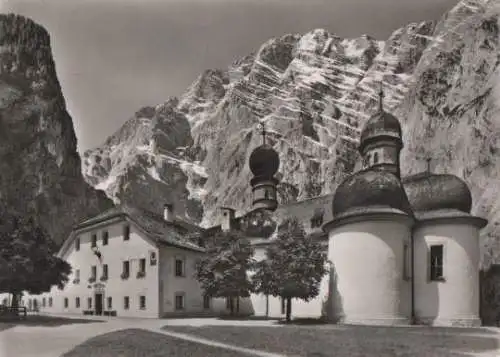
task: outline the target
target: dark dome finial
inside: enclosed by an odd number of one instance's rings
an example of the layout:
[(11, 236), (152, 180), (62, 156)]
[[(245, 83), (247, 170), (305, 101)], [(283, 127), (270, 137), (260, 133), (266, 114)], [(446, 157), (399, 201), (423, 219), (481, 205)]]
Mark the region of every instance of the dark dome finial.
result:
[(249, 165), (252, 172), (255, 176), (267, 177), (271, 177), (277, 172), (280, 163), (278, 154), (271, 145), (267, 144), (265, 138), (266, 134), (264, 122), (259, 123), (259, 125), (263, 139), (263, 144), (256, 148), (251, 154), (249, 160)]

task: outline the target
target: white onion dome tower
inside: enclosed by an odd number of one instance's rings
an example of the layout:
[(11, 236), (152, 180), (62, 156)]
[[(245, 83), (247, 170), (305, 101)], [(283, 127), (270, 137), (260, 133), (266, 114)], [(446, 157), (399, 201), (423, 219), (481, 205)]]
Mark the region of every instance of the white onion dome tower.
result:
[(363, 159), (363, 169), (371, 167), (390, 172), (400, 178), (400, 169), (399, 160), (400, 152), (403, 147), (401, 124), (397, 118), (384, 110), (383, 105), (384, 94), (381, 85), (379, 93), (379, 104), (378, 111), (370, 117), (361, 131), (360, 142), (358, 149)]
[(338, 186), (332, 202), (333, 220), (323, 226), (329, 237), (328, 259), (333, 262), (331, 276), (335, 276), (335, 281), (329, 284), (335, 288), (331, 293), (328, 315), (336, 322), (352, 324), (383, 325), (409, 324), (411, 320), (411, 284), (409, 280), (411, 236), (414, 219), (412, 209), (400, 179), (399, 160), (399, 153), (402, 147), (401, 128), (398, 120), (383, 110), (382, 103), (383, 94), (381, 90), (378, 112), (370, 118), (363, 129), (359, 150), (362, 154), (365, 164), (362, 170), (348, 177)]
[(263, 144), (254, 149), (249, 158), (249, 166), (253, 176), (250, 182), (252, 189), (252, 201), (253, 209), (265, 209), (271, 211), (277, 210), (277, 186), (279, 182), (274, 176), (279, 168), (280, 162), (278, 153), (274, 150), (272, 146), (266, 143), (266, 137), (265, 126), (261, 123), (262, 143)]

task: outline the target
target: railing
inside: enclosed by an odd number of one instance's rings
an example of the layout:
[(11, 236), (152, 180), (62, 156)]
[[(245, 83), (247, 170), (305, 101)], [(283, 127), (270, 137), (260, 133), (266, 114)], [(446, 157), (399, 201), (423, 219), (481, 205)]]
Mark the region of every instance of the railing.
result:
[(26, 319), (27, 315), (27, 308), (23, 306), (14, 307), (10, 306), (0, 306), (0, 320), (2, 319), (17, 318)]

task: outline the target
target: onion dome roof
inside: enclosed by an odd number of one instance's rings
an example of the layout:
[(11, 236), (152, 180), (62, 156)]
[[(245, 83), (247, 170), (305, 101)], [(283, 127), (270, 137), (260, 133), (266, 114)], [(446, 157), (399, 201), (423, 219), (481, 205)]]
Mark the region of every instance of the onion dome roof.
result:
[(254, 176), (260, 176), (271, 177), (278, 171), (280, 162), (278, 153), (273, 149), (273, 147), (267, 144), (263, 144), (255, 149), (251, 154), (249, 160), (249, 165), (250, 169)]
[(398, 177), (389, 172), (380, 170), (368, 169), (369, 170), (360, 171), (350, 176), (339, 185), (334, 196), (332, 206), (333, 214), (334, 218), (352, 212), (362, 211), (371, 208), (381, 209), (385, 210), (389, 209), (410, 215), (412, 215), (412, 211), (402, 184)]
[(434, 174), (427, 172), (404, 178), (403, 184), (411, 205), (414, 211), (422, 212), (440, 210), (458, 210), (466, 213), (470, 213), (472, 205), (472, 198), (471, 193), (466, 183), (456, 176), (448, 174)]
[(383, 110), (383, 93), (381, 89), (379, 96), (379, 110), (373, 115), (369, 119), (364, 126), (361, 132), (359, 150), (362, 151), (364, 147), (375, 139), (382, 137), (392, 138), (398, 141), (402, 146), (402, 131), (400, 122), (395, 116)]

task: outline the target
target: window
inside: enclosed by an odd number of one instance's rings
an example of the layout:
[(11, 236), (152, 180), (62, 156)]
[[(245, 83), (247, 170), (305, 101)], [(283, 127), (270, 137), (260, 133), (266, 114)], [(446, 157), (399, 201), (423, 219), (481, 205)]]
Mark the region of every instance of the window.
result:
[(102, 239), (103, 245), (108, 245), (109, 234), (108, 231), (103, 231), (102, 234)]
[(91, 248), (96, 247), (97, 245), (97, 236), (96, 234), (92, 234), (91, 237)]
[(184, 260), (182, 259), (177, 258), (176, 260), (175, 258), (175, 276), (179, 277), (183, 277), (184, 275)]
[(365, 167), (369, 167), (370, 166), (372, 157), (371, 153), (368, 153), (365, 157), (366, 161), (365, 159)]
[(103, 265), (103, 270), (101, 280), (107, 280), (108, 278), (108, 265), (106, 264)]
[(79, 280), (80, 278), (80, 271), (81, 270), (77, 269), (75, 271), (75, 279)]
[(52, 297), (49, 297), (48, 302), (48, 306), (51, 307), (52, 307), (53, 303), (53, 301)]
[(128, 296), (125, 296), (124, 299), (124, 305), (123, 305), (125, 310), (128, 310), (129, 308), (130, 301)]
[(175, 295), (175, 309), (178, 310), (183, 310), (184, 308), (184, 295), (183, 293), (179, 293)]
[(80, 299), (81, 298), (77, 297), (75, 299), (75, 306), (76, 308), (80, 308)]
[(203, 297), (203, 308), (206, 309), (210, 309), (210, 296), (205, 294)]
[(363, 159), (363, 167), (367, 167), (369, 164), (369, 155), (365, 155)]
[(443, 269), (443, 245), (434, 245), (430, 247), (430, 281), (440, 281), (444, 280)]
[(125, 241), (130, 239), (130, 227), (129, 225), (125, 225), (123, 228), (123, 236)]
[(123, 264), (122, 278), (125, 279), (129, 277), (130, 271), (130, 265), (129, 261), (124, 261)]
[(64, 308), (68, 308), (69, 303), (68, 298), (64, 298)]
[(281, 302), (281, 314), (285, 314), (286, 312), (286, 300), (284, 298), (280, 298)]
[(46, 297), (42, 298), (42, 307), (46, 307), (46, 298), (44, 298)]
[(140, 296), (139, 299), (139, 308), (142, 310), (146, 309), (146, 297), (144, 296)]
[(95, 266), (91, 266), (91, 279), (95, 280), (97, 275), (97, 267)]
[(139, 262), (139, 271), (141, 272), (145, 272), (146, 268), (146, 260), (145, 258), (141, 258)]
[(324, 214), (323, 212), (316, 212), (314, 216), (311, 219), (311, 228), (321, 227), (319, 226), (321, 226), (323, 222), (323, 218)]
[(264, 197), (265, 199), (269, 199), (270, 198), (270, 194), (268, 190), (266, 188), (264, 192)]
[(92, 309), (92, 299), (90, 296), (87, 300), (87, 307), (88, 309)]
[(157, 264), (156, 253), (156, 252), (152, 251), (154, 252), (150, 252), (150, 265), (153, 266)]
[(107, 307), (108, 309), (112, 309), (112, 297), (107, 297)]
[(374, 154), (373, 160), (374, 164), (377, 164), (379, 160), (379, 154), (380, 153), (376, 152)]
[(75, 241), (75, 250), (78, 251), (80, 250), (80, 238), (77, 238)]

